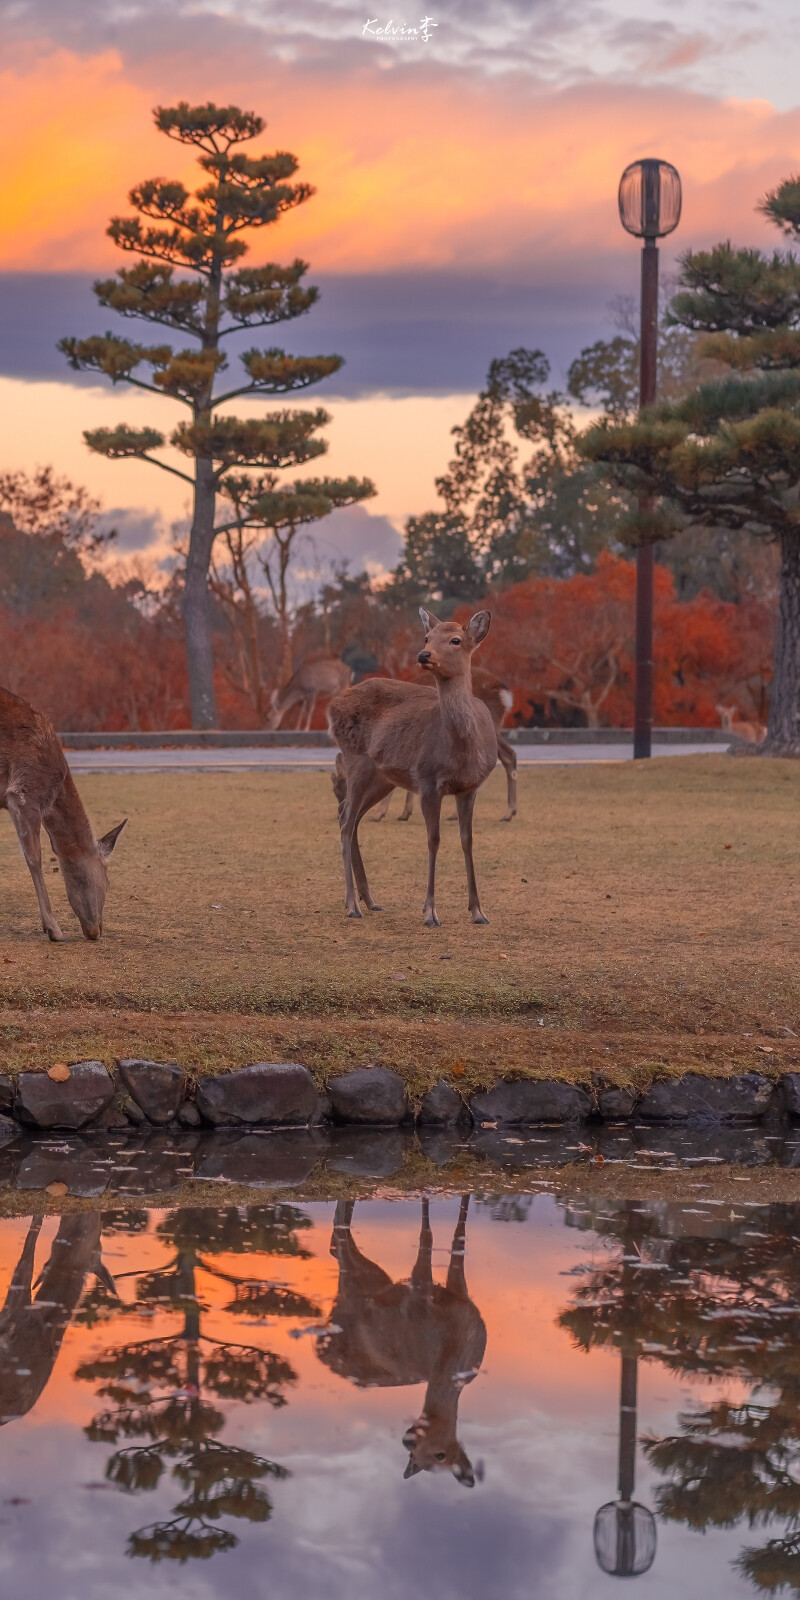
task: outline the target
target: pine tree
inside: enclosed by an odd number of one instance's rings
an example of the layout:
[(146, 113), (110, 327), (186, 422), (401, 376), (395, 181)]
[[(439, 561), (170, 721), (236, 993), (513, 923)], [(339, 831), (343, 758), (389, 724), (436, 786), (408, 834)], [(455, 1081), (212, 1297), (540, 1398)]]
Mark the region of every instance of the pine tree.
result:
[[(729, 241), (706, 251), (685, 253), (681, 263), (680, 290), (670, 304), (672, 322), (701, 336), (699, 354), (727, 368), (723, 378), (699, 384), (683, 397), (655, 404), (635, 422), (606, 421), (583, 436), (579, 446), (586, 459), (602, 465), (611, 482), (629, 494), (641, 496), (648, 509), (628, 520), (627, 534), (632, 543), (671, 538), (677, 530), (740, 530), (780, 544), (779, 618), (767, 739), (760, 749), (771, 754), (800, 754), (800, 332), (800, 261), (790, 252), (735, 249)], [(800, 180), (791, 178), (763, 200), (759, 209), (792, 237), (800, 237)]]
[(260, 475), (230, 474), (223, 486), (223, 491), (232, 507), (233, 521), (224, 529), (229, 551), (253, 556), (266, 582), (278, 627), (280, 654), (276, 687), (282, 689), (292, 676), (291, 601), (289, 586), (289, 571), (297, 546), (297, 536), (302, 528), (328, 515), (335, 509), (353, 504), (375, 492), (369, 480), (347, 479), (302, 479), (281, 487), (275, 473)]
[[(195, 149), (205, 179), (192, 195), (180, 181), (145, 180), (128, 197), (138, 216), (112, 219), (107, 232), (119, 248), (138, 257), (135, 265), (93, 285), (100, 305), (121, 315), (161, 325), (195, 341), (199, 348), (175, 349), (166, 344), (147, 346), (109, 334), (86, 339), (66, 338), (58, 346), (76, 369), (93, 371), (185, 404), (192, 417), (174, 429), (168, 442), (193, 464), (184, 472), (155, 454), (167, 441), (155, 427), (98, 428), (83, 435), (90, 449), (111, 459), (135, 458), (153, 463), (191, 485), (194, 499), (183, 603), (193, 726), (210, 727), (216, 722), (207, 582), (215, 538), (225, 528), (215, 524), (217, 495), (229, 472), (249, 466), (268, 471), (297, 466), (323, 454), (328, 446), (315, 435), (330, 419), (325, 411), (282, 410), (258, 419), (238, 420), (218, 408), (238, 396), (270, 396), (298, 391), (339, 370), (340, 356), (292, 357), (280, 349), (250, 349), (241, 356), (245, 376), (221, 391), (214, 384), (228, 363), (220, 342), (235, 332), (273, 325), (308, 312), (319, 291), (301, 284), (308, 265), (298, 259), (288, 268), (270, 263), (255, 268), (238, 265), (248, 249), (243, 232), (268, 226), (314, 193), (308, 184), (291, 182), (299, 163), (289, 152), (254, 157), (239, 148), (263, 132), (263, 119), (233, 106), (180, 104), (154, 111), (156, 125), (166, 136)], [(351, 501), (375, 492), (366, 479), (353, 490)]]
[(212, 1258), (221, 1254), (308, 1256), (296, 1233), (310, 1225), (307, 1216), (295, 1206), (279, 1206), (185, 1210), (168, 1213), (157, 1226), (157, 1237), (175, 1252), (163, 1265), (137, 1274), (135, 1300), (123, 1302), (101, 1282), (86, 1296), (77, 1320), (92, 1328), (157, 1308), (180, 1319), (174, 1331), (112, 1346), (91, 1356), (77, 1368), (77, 1378), (98, 1384), (98, 1395), (109, 1403), (85, 1429), (88, 1440), (117, 1446), (106, 1467), (106, 1479), (130, 1494), (155, 1490), (169, 1463), (181, 1496), (172, 1516), (136, 1530), (130, 1537), (127, 1554), (153, 1561), (203, 1559), (236, 1546), (237, 1536), (224, 1525), (228, 1518), (265, 1522), (273, 1509), (264, 1481), (288, 1478), (288, 1470), (242, 1446), (218, 1440), (227, 1416), (214, 1402), (257, 1401), (278, 1409), (287, 1403), (286, 1390), (296, 1382), (295, 1370), (279, 1355), (260, 1346), (207, 1335), (204, 1330), (205, 1303), (198, 1280), (210, 1276), (230, 1286), (234, 1293), (225, 1313), (252, 1321), (288, 1317), (318, 1317), (321, 1310), (308, 1298), (281, 1285), (220, 1270)]

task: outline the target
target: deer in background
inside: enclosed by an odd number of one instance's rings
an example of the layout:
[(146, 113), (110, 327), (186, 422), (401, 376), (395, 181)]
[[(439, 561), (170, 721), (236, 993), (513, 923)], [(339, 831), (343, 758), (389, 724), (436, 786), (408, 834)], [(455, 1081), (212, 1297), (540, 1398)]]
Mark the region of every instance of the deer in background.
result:
[(40, 831), (45, 826), (65, 884), (68, 899), (87, 939), (97, 940), (102, 932), (102, 916), (108, 885), (107, 863), (126, 820), (96, 841), (53, 725), (47, 716), (7, 690), (0, 688), (0, 808), (8, 809), (35, 887), (43, 929), (54, 943), (64, 937), (52, 910), (43, 875)]
[(353, 671), (339, 658), (322, 658), (303, 662), (282, 690), (275, 690), (271, 696), (270, 707), (265, 723), (265, 728), (273, 730), (278, 728), (285, 714), (295, 705), (300, 704), (298, 730), (302, 730), (305, 715), (305, 731), (310, 729), (317, 701), (320, 696), (328, 699), (340, 692), (352, 683)]
[(735, 705), (727, 707), (717, 704), (716, 709), (720, 716), (722, 730), (726, 733), (752, 743), (760, 743), (766, 736), (767, 730), (765, 726), (759, 723), (735, 720), (738, 716), (738, 707)]
[(348, 917), (361, 918), (356, 891), (369, 910), (380, 910), (369, 889), (358, 842), (357, 828), (365, 813), (399, 785), (418, 794), (428, 837), (428, 883), (423, 915), (426, 926), (440, 926), (435, 905), (435, 870), (440, 838), (441, 805), (444, 794), (455, 795), (468, 887), (468, 907), (474, 923), (488, 922), (480, 907), (472, 853), (472, 821), (476, 791), (497, 765), (497, 733), (488, 707), (472, 693), (471, 656), (490, 628), (490, 612), (483, 610), (475, 614), (467, 626), (440, 620), (420, 607), (426, 642), (418, 657), (419, 664), (435, 678), (436, 698), (426, 686), (394, 680), (370, 679), (348, 689), (334, 699), (329, 706), (329, 728), (341, 752), (340, 774), (346, 788), (339, 809)]
[(339, 1282), (329, 1326), (317, 1343), (319, 1359), (334, 1372), (360, 1386), (395, 1387), (423, 1383), (427, 1385), (421, 1415), (407, 1430), (403, 1442), (410, 1455), (404, 1477), (424, 1471), (449, 1470), (463, 1486), (474, 1486), (474, 1470), (457, 1437), (458, 1405), (462, 1388), (476, 1376), (485, 1354), (486, 1330), (479, 1312), (469, 1297), (465, 1276), (465, 1241), (469, 1196), (462, 1198), (444, 1287), (434, 1282), (432, 1272), (432, 1236), (428, 1201), (423, 1199), (418, 1255), (408, 1282), (395, 1283), (383, 1270), (360, 1252), (351, 1234), (354, 1201), (337, 1202), (330, 1251), (339, 1264)]
[[(503, 681), (487, 671), (477, 668), (472, 672), (472, 691), (475, 697), (483, 701), (488, 707), (497, 732), (498, 757), (504, 768), (507, 780), (507, 808), (501, 820), (509, 823), (517, 813), (517, 759), (513, 746), (501, 736), (500, 729), (507, 714), (513, 704), (513, 693)], [(396, 820), (405, 822), (410, 819), (413, 809), (413, 791), (407, 791), (404, 805)], [(368, 821), (377, 822), (384, 820), (391, 800), (391, 793), (369, 816)], [(337, 799), (342, 797), (337, 792)]]

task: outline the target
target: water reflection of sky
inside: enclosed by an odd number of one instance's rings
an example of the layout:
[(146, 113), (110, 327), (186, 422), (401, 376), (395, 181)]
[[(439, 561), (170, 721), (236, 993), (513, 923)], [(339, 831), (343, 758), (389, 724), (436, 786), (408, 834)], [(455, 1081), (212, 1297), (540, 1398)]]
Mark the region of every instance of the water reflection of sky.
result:
[[(447, 1600), (597, 1600), (614, 1592), (615, 1580), (598, 1571), (591, 1543), (596, 1508), (616, 1496), (620, 1354), (612, 1347), (581, 1351), (559, 1319), (590, 1280), (573, 1270), (584, 1265), (605, 1268), (617, 1258), (621, 1224), (607, 1205), (600, 1237), (585, 1214), (566, 1218), (564, 1206), (541, 1194), (528, 1205), (471, 1203), (466, 1224), (466, 1278), (469, 1300), (486, 1325), (486, 1348), (479, 1375), (459, 1390), (457, 1436), (479, 1480), (469, 1489), (446, 1470), (403, 1477), (410, 1456), (403, 1437), (425, 1405), (425, 1384), (362, 1388), (323, 1363), (309, 1317), (265, 1315), (231, 1279), (278, 1285), (320, 1306), (326, 1320), (336, 1297), (338, 1267), (330, 1252), (333, 1206), (314, 1203), (297, 1208), (306, 1222), (291, 1235), (300, 1254), (233, 1249), (244, 1210), (198, 1254), (208, 1267), (196, 1268), (203, 1360), (227, 1346), (228, 1353), (211, 1378), (223, 1395), (235, 1374), (251, 1385), (259, 1351), (275, 1353), (272, 1392), (287, 1403), (205, 1396), (224, 1419), (213, 1439), (230, 1450), (235, 1474), (243, 1460), (275, 1462), (290, 1475), (253, 1480), (273, 1506), (268, 1520), (223, 1514), (212, 1520), (238, 1542), (208, 1559), (150, 1561), (125, 1555), (134, 1530), (170, 1523), (179, 1500), (217, 1493), (176, 1480), (168, 1458), (155, 1488), (127, 1488), (104, 1477), (115, 1450), (147, 1446), (145, 1434), (89, 1439), (84, 1431), (99, 1415), (144, 1397), (146, 1384), (84, 1375), (127, 1345), (153, 1347), (185, 1329), (188, 1300), (175, 1304), (175, 1281), (152, 1276), (140, 1310), (122, 1313), (94, 1272), (98, 1263), (80, 1230), (93, 1226), (89, 1214), (66, 1227), (47, 1217), (35, 1245), (34, 1281), (56, 1253), (84, 1252), (88, 1262), (82, 1300), (64, 1333), (55, 1329), (53, 1371), (28, 1414), (0, 1430), (0, 1585), (9, 1600), (107, 1600), (110, 1595), (258, 1600), (404, 1600), (424, 1594)], [(764, 1593), (731, 1566), (744, 1545), (763, 1545), (784, 1527), (689, 1530), (683, 1523), (659, 1520), (656, 1561), (632, 1591), (653, 1600)], [(678, 1435), (680, 1414), (720, 1394), (738, 1402), (750, 1392), (735, 1359), (726, 1378), (670, 1371), (656, 1353), (639, 1360), (638, 1435)], [(362, 1258), (402, 1285), (414, 1266), (420, 1229), (420, 1201), (356, 1203), (350, 1236)], [(164, 1212), (150, 1214), (144, 1233), (103, 1232), (102, 1259), (130, 1307), (147, 1274), (162, 1273), (195, 1226)], [(694, 1206), (659, 1215), (652, 1254), (670, 1255), (676, 1237), (715, 1234), (718, 1258), (733, 1273), (738, 1236), (776, 1229), (758, 1207), (730, 1217)], [(460, 1205), (453, 1197), (432, 1200), (434, 1279), (444, 1284)], [(0, 1225), (3, 1297), (26, 1244), (28, 1220), (13, 1219)], [(638, 1448), (636, 1498), (654, 1507), (662, 1478)], [(8, 1298), (0, 1329), (0, 1366), (8, 1356), (19, 1293)], [(43, 1359), (37, 1333), (13, 1357), (25, 1375)], [(792, 1334), (791, 1286), (775, 1277), (775, 1301), (783, 1299), (785, 1332)], [(457, 1368), (458, 1349), (439, 1350), (429, 1347), (445, 1374)], [(452, 1346), (463, 1323), (439, 1297)], [(414, 1329), (399, 1324), (398, 1363), (414, 1343)], [(384, 1341), (391, 1321), (372, 1321), (368, 1338)], [(397, 1289), (398, 1316), (417, 1315)], [(237, 1368), (233, 1346), (256, 1350)], [(794, 1210), (784, 1209), (784, 1230), (795, 1227)], [(53, 1293), (53, 1269), (37, 1293)]]

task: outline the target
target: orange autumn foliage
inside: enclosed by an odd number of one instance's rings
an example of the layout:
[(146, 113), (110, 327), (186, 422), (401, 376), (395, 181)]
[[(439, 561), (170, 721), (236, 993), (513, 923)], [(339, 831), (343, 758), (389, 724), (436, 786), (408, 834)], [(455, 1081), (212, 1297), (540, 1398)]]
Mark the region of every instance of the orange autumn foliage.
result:
[[(542, 719), (570, 721), (591, 726), (631, 726), (633, 718), (635, 564), (606, 552), (600, 555), (595, 572), (566, 579), (532, 578), (486, 597), (493, 615), (492, 629), (483, 654), (484, 665), (505, 678), (514, 691), (514, 720), (528, 722), (537, 707)], [(718, 703), (735, 704), (743, 717), (765, 720), (774, 639), (772, 611), (751, 598), (734, 605), (705, 590), (690, 601), (678, 601), (671, 572), (655, 565), (654, 722), (659, 725), (720, 726)], [(474, 607), (462, 607), (456, 615), (463, 621)]]

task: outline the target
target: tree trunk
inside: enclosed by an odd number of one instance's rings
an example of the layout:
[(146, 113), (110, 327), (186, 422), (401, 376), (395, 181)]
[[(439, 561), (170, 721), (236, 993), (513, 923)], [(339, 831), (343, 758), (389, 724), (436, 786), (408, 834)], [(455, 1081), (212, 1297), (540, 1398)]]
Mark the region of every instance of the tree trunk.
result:
[(800, 754), (800, 534), (790, 533), (783, 536), (780, 576), (779, 620), (775, 649), (772, 692), (770, 706), (767, 740), (764, 747), (767, 752)]
[(293, 672), (292, 645), (290, 634), (288, 616), (280, 615), (279, 620), (281, 647), (278, 686), (279, 690), (285, 688), (292, 676)]
[(214, 538), (214, 525), (216, 493), (212, 461), (198, 458), (196, 465), (194, 512), (186, 568), (183, 610), (192, 725), (196, 729), (213, 728), (217, 721), (213, 679), (213, 657), (211, 640), (208, 593), (208, 577)]

